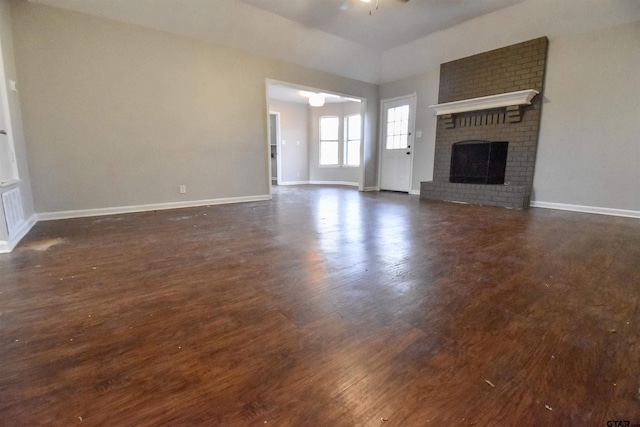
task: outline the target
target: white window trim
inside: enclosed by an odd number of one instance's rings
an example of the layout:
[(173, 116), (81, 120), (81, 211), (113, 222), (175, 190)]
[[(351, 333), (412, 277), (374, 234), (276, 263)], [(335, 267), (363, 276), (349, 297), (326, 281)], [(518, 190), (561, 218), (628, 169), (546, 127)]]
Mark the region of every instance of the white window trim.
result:
[[(318, 120), (318, 168), (338, 168), (341, 166), (340, 149), (341, 148), (340, 131), (341, 125), (340, 120), (340, 116), (336, 115), (321, 115)], [(321, 164), (322, 154), (322, 141), (333, 142), (338, 142), (338, 156), (337, 163), (333, 164)], [(322, 140), (322, 128), (321, 123), (323, 118), (338, 118), (338, 140)]]
[(358, 154), (358, 165), (346, 164), (345, 160), (347, 157), (347, 152), (350, 140), (349, 141), (348, 134), (349, 128), (347, 123), (350, 117), (360, 117), (360, 129), (359, 127), (360, 134), (360, 138), (357, 140), (360, 147), (362, 144), (362, 113), (355, 113), (353, 114), (348, 114), (343, 116), (344, 140), (343, 139), (342, 150), (343, 157), (342, 160), (342, 167), (351, 168), (360, 168), (361, 159)]

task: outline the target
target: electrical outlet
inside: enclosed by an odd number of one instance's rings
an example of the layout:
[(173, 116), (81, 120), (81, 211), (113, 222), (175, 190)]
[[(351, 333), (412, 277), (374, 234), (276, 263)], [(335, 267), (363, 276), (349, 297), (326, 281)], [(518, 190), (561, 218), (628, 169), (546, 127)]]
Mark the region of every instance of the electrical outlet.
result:
[(180, 184), (179, 189), (180, 194), (185, 194), (186, 192), (186, 185), (181, 185)]

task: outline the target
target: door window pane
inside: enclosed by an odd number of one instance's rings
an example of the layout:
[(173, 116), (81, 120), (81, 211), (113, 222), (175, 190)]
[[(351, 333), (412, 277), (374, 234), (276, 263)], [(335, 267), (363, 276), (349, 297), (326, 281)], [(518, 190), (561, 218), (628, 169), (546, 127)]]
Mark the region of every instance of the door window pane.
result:
[(386, 124), (387, 130), (386, 145), (386, 149), (406, 149), (408, 145), (409, 121), (408, 123), (409, 113), (409, 105), (404, 105), (393, 108), (389, 108), (387, 111), (387, 120)]

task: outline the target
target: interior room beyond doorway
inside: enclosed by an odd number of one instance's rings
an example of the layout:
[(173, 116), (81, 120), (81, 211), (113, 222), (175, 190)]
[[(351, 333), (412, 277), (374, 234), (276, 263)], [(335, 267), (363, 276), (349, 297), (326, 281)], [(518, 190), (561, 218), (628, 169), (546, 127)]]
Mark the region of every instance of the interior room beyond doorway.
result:
[(364, 100), (313, 88), (304, 87), (278, 82), (268, 82), (269, 138), (269, 159), (271, 184), (284, 185), (317, 184), (343, 185), (363, 189), (363, 154), (364, 134), (363, 130)]

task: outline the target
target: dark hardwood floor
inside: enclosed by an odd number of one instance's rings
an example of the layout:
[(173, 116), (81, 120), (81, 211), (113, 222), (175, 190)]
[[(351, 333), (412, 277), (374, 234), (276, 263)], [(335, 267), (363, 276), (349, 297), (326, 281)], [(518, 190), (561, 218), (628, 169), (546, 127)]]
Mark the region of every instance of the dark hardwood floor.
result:
[(325, 187), (276, 188), (273, 201), (38, 223), (12, 254), (0, 255), (0, 424), (8, 426), (62, 425), (129, 426), (166, 425), (255, 426), (607, 426), (608, 419), (640, 423), (640, 220), (536, 209), (525, 211), (422, 201), (414, 196), (392, 193), (359, 193), (352, 189)]

